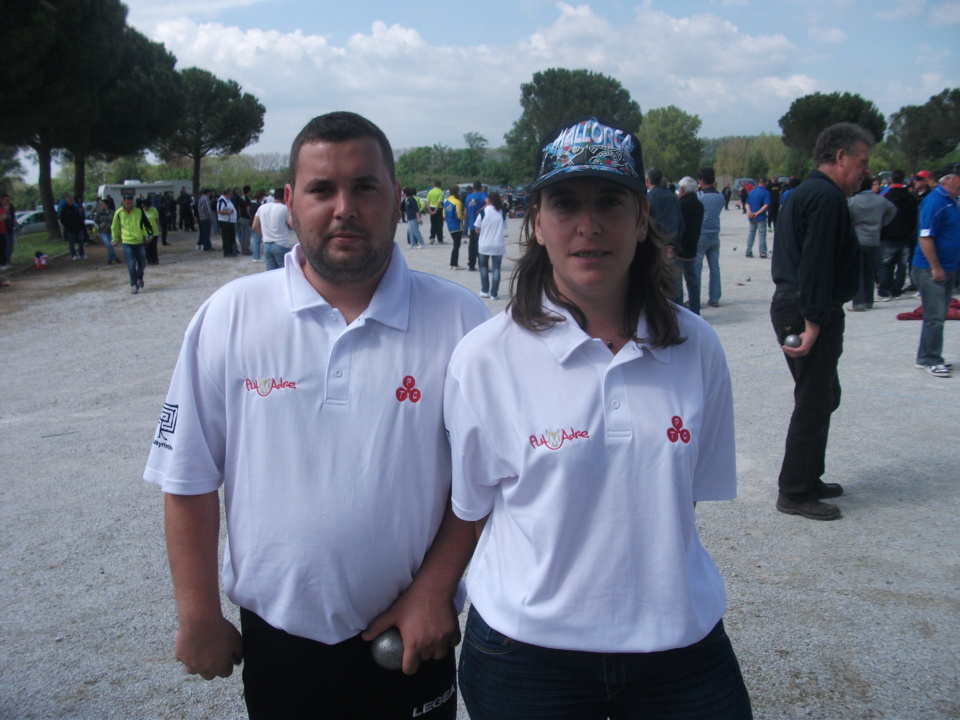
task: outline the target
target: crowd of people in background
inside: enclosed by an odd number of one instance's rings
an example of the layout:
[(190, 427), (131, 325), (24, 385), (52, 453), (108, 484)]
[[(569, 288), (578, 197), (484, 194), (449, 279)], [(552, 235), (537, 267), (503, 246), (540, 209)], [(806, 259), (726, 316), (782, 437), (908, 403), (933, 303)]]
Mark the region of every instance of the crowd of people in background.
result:
[[(196, 249), (213, 252), (212, 237), (219, 236), (224, 257), (248, 257), (276, 270), (296, 241), (281, 189), (271, 193), (246, 187), (203, 188), (196, 199), (184, 188), (176, 198), (172, 192), (130, 196), (139, 213), (137, 237), (117, 238), (117, 209), (113, 196), (100, 198), (88, 209), (80, 198), (66, 192), (55, 207), (72, 260), (85, 260), (92, 233), (86, 222), (92, 220), (107, 253), (107, 265), (127, 263), (133, 293), (143, 288), (143, 266), (159, 264), (159, 247), (167, 245), (170, 231), (198, 233)], [(651, 218), (665, 235), (673, 268), (671, 299), (700, 315), (703, 263), (708, 263), (707, 307), (719, 308), (722, 289), (719, 261), (721, 212), (729, 210), (732, 196), (740, 198), (736, 206), (748, 219), (745, 258), (771, 259), (780, 210), (801, 182), (795, 177), (777, 177), (727, 184), (718, 192), (715, 169), (704, 166), (695, 178), (688, 176), (671, 185), (657, 166), (648, 168), (645, 179)], [(918, 240), (922, 235), (921, 208), (924, 200), (942, 186), (938, 174), (923, 169), (910, 178), (900, 169), (864, 178), (858, 192), (849, 198), (849, 209), (860, 248), (858, 288), (850, 308), (855, 313), (870, 310), (876, 302), (890, 302), (907, 294), (914, 298), (923, 294), (913, 269), (934, 271), (928, 256), (940, 250), (925, 252)], [(451, 240), (450, 269), (459, 271), (461, 243), (467, 239), (467, 270), (480, 272), (480, 297), (499, 299), (500, 262), (505, 253), (506, 222), (515, 197), (491, 192), (477, 180), (470, 187), (453, 184), (446, 190), (438, 179), (422, 198), (413, 187), (404, 188), (401, 213), (407, 228), (407, 246), (413, 250), (425, 247), (423, 221), (429, 221), (429, 244), (445, 244), (444, 229)], [(0, 270), (8, 270), (16, 236), (16, 211), (6, 194), (0, 204)], [(949, 377), (950, 367), (927, 356), (917, 362), (937, 377)], [(958, 291), (955, 262), (947, 258), (945, 272), (951, 272), (951, 292)], [(123, 261), (114, 249), (119, 243), (124, 249)], [(503, 222), (493, 222), (492, 214), (499, 214)]]

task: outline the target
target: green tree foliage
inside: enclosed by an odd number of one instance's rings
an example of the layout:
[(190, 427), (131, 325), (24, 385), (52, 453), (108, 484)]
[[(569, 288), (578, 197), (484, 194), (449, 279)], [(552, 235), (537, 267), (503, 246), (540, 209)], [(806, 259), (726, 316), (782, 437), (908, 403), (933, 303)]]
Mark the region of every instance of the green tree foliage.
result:
[(0, 192), (9, 193), (12, 189), (14, 181), (20, 180), (24, 169), (17, 158), (18, 148), (0, 144)]
[(77, 129), (96, 123), (103, 109), (101, 100), (121, 69), (118, 47), (126, 22), (126, 8), (117, 0), (32, 0), (4, 4), (4, 27), (16, 30), (4, 34), (4, 110), (0, 114), (0, 142), (16, 146), (29, 146), (36, 152), (39, 169), (39, 185), (50, 238), (60, 238), (60, 229), (55, 217), (51, 179), (51, 159), (56, 151), (66, 147)]
[(702, 124), (698, 116), (689, 114), (674, 106), (649, 110), (644, 117), (638, 134), (643, 151), (645, 167), (659, 167), (668, 179), (675, 181), (686, 175), (695, 176), (700, 166), (704, 143), (696, 136)]
[(746, 172), (746, 177), (751, 177), (758, 180), (766, 177), (770, 168), (769, 162), (765, 158), (763, 153), (760, 149), (755, 147), (747, 159)]
[(846, 121), (856, 123), (872, 133), (876, 142), (882, 140), (887, 127), (885, 119), (873, 103), (856, 94), (835, 92), (830, 94), (815, 93), (801, 97), (794, 101), (786, 114), (780, 118), (779, 123), (783, 133), (783, 141), (789, 147), (808, 156), (812, 156), (816, 140), (820, 132), (833, 124)]
[(176, 124), (176, 130), (156, 143), (153, 149), (165, 161), (179, 156), (193, 160), (193, 192), (196, 197), (199, 192), (202, 159), (210, 155), (234, 155), (258, 139), (263, 129), (264, 108), (252, 94), (242, 92), (240, 86), (233, 80), (222, 81), (208, 71), (197, 68), (189, 68), (180, 72), (183, 83), (183, 105)]
[[(82, 196), (85, 183), (85, 163), (89, 156), (111, 158), (139, 152), (174, 130), (180, 110), (182, 91), (182, 81), (175, 69), (176, 58), (160, 44), (149, 40), (135, 29), (126, 26), (116, 42), (120, 57), (120, 69), (113, 82), (101, 96), (101, 112), (95, 122), (76, 128), (74, 132), (64, 143), (75, 163), (74, 194)], [(136, 115), (119, 110), (132, 104), (136, 107)]]
[(960, 89), (946, 89), (921, 106), (905, 106), (891, 116), (889, 142), (891, 148), (902, 155), (910, 172), (915, 172), (925, 166), (932, 167), (960, 145)]
[(522, 84), (520, 102), (523, 112), (510, 131), (504, 136), (512, 159), (527, 177), (531, 176), (536, 166), (539, 141), (551, 130), (560, 124), (591, 113), (629, 129), (640, 128), (642, 115), (639, 105), (631, 99), (629, 92), (614, 78), (583, 69), (575, 70), (553, 68), (534, 74), (531, 82)]

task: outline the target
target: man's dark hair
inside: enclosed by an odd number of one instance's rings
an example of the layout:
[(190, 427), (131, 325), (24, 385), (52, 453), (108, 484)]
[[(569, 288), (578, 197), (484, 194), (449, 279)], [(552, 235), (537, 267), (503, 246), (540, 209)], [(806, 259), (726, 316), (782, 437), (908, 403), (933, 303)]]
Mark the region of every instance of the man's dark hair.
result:
[(663, 173), (658, 167), (652, 167), (647, 170), (646, 175), (647, 178), (654, 187), (660, 187), (663, 179)]
[(901, 170), (894, 170), (891, 174), (891, 184), (903, 184), (905, 177), (905, 172)]
[(249, 194), (251, 187), (252, 186), (246, 185), (244, 187), (243, 185), (243, 190), (244, 194)]
[(482, 185), (480, 181), (476, 180), (473, 184), (473, 189), (478, 192), (482, 190)]
[(318, 142), (340, 143), (357, 139), (370, 138), (379, 144), (391, 181), (395, 180), (395, 166), (392, 147), (381, 129), (369, 120), (355, 113), (343, 111), (337, 111), (315, 117), (302, 129), (293, 142), (290, 155), (291, 186), (295, 183), (300, 151), (303, 145)]
[(831, 126), (822, 131), (818, 137), (813, 152), (813, 165), (817, 167), (835, 162), (837, 153), (842, 150), (849, 154), (854, 153), (860, 144), (864, 144), (869, 149), (875, 145), (875, 140), (869, 131), (854, 123), (842, 122)]
[(711, 167), (704, 167), (698, 172), (698, 177), (706, 186), (711, 186), (716, 184), (715, 170)]
[(434, 187), (442, 187), (442, 185), (441, 180), (435, 180), (434, 185)]

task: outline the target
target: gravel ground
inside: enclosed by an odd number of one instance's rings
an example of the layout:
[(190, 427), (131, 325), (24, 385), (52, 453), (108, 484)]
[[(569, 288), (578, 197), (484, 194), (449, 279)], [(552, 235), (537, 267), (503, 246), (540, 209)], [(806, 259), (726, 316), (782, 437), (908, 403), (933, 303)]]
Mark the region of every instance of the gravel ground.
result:
[[(785, 430), (790, 415), (792, 383), (769, 326), (768, 307), (772, 291), (767, 260), (743, 258), (746, 218), (734, 209), (723, 214), (721, 307), (703, 309), (723, 339), (733, 376), (737, 421), (740, 496), (730, 503), (703, 503), (698, 509), (702, 537), (727, 579), (727, 627), (738, 652), (757, 718), (883, 718), (935, 720), (960, 717), (960, 546), (956, 521), (960, 504), (960, 379), (935, 379), (912, 368), (921, 323), (896, 321), (895, 314), (917, 306), (915, 299), (880, 305), (868, 313), (849, 313), (841, 375), (845, 396), (831, 428), (827, 480), (844, 483), (843, 520), (826, 524), (778, 514), (773, 506)], [(0, 367), (4, 368), (0, 427), (0, 718), (217, 718), (244, 718), (239, 678), (209, 682), (187, 676), (172, 658), (175, 610), (163, 543), (160, 492), (139, 478), (184, 330), (195, 309), (214, 289), (233, 278), (262, 270), (262, 265), (194, 251), (195, 235), (173, 234), (158, 267), (148, 267), (145, 292), (131, 296), (124, 267), (105, 266), (104, 249), (95, 245), (85, 263), (57, 257), (49, 270), (14, 274), (11, 287), (0, 288)], [(449, 246), (428, 246), (422, 251), (404, 251), (411, 265), (479, 289), (477, 273), (449, 271)], [(960, 359), (960, 323), (946, 324), (947, 359)]]

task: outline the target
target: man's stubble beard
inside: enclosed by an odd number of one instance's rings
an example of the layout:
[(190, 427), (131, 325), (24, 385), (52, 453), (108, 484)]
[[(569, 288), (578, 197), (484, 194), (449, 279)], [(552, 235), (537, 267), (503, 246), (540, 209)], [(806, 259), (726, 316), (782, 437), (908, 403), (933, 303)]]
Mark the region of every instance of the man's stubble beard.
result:
[[(295, 210), (292, 214), (294, 229), (300, 242), (307, 262), (320, 278), (332, 284), (341, 285), (357, 284), (369, 280), (384, 268), (392, 253), (397, 222), (391, 223), (374, 245), (344, 260), (333, 260), (328, 251), (330, 235), (336, 233), (324, 233), (318, 238), (311, 238), (304, 243), (298, 216)], [(363, 229), (348, 223), (338, 225), (337, 232), (347, 231), (368, 236)]]

